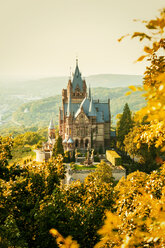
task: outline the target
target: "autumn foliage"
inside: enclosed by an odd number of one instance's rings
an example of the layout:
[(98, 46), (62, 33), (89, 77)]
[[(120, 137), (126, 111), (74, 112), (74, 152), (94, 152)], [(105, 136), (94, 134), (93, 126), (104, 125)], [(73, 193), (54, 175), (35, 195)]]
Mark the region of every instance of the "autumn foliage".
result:
[[(147, 102), (147, 106), (139, 111), (134, 117), (135, 125), (127, 130), (125, 140), (121, 139), (121, 143), (125, 146), (125, 151), (133, 155), (140, 155), (143, 159), (146, 158), (142, 152), (148, 149), (155, 152), (156, 163), (159, 163), (160, 168), (148, 174), (144, 172), (137, 171), (128, 175), (127, 178), (122, 178), (114, 188), (112, 174), (107, 164), (103, 162), (99, 164), (96, 171), (87, 177), (84, 183), (78, 181), (66, 186), (61, 183), (65, 176), (65, 168), (63, 161), (62, 152), (57, 149), (54, 150), (54, 158), (50, 161), (46, 163), (40, 164), (31, 161), (25, 164), (8, 164), (11, 157), (12, 143), (12, 138), (0, 138), (0, 247), (5, 248), (44, 248), (51, 247), (74, 248), (82, 247), (85, 248), (108, 248), (113, 247), (117, 248), (150, 247), (156, 247), (161, 248), (165, 247), (165, 165), (163, 162), (163, 157), (165, 149), (165, 62), (164, 58), (165, 42), (164, 32), (165, 26), (165, 11), (163, 10), (158, 18), (148, 21), (144, 21), (147, 31), (146, 33), (135, 32), (131, 38), (137, 38), (141, 41), (147, 40), (149, 44), (144, 46), (144, 54), (137, 61), (147, 58), (150, 62), (150, 66), (147, 67), (144, 77), (143, 88)], [(138, 89), (131, 87), (133, 91)], [(150, 161), (148, 157), (145, 162)]]
[[(133, 87), (129, 87), (134, 91), (139, 90), (144, 90), (147, 102), (147, 106), (140, 110), (135, 117), (135, 125), (125, 138), (125, 150), (131, 155), (140, 155), (142, 159), (146, 158), (146, 163), (150, 160), (145, 155), (149, 149), (157, 152), (157, 157), (151, 157), (155, 158), (157, 163), (162, 164), (159, 170), (154, 171), (150, 174), (138, 171), (131, 174), (126, 179), (122, 178), (113, 191), (117, 197), (113, 213), (108, 211), (106, 213), (106, 218), (103, 226), (98, 232), (101, 236), (100, 240), (95, 246), (95, 248), (122, 247), (120, 248), (137, 247), (165, 247), (165, 165), (162, 158), (165, 148), (165, 61), (164, 57), (165, 51), (165, 10), (161, 10), (160, 17), (149, 21), (143, 21), (146, 27), (147, 31), (146, 33), (135, 32), (132, 36), (132, 38), (139, 38), (140, 42), (146, 40), (147, 40), (149, 44), (144, 46), (144, 54), (136, 61), (141, 61), (146, 58), (150, 63), (144, 75), (143, 87), (141, 89)], [(73, 247), (64, 245), (63, 247)], [(75, 247), (79, 247), (75, 243)]]

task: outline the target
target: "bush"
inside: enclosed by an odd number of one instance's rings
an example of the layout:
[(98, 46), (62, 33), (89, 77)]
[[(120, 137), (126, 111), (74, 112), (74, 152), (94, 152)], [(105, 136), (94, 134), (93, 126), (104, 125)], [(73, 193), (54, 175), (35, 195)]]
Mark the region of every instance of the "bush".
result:
[(100, 162), (100, 159), (98, 155), (94, 156), (94, 162)]

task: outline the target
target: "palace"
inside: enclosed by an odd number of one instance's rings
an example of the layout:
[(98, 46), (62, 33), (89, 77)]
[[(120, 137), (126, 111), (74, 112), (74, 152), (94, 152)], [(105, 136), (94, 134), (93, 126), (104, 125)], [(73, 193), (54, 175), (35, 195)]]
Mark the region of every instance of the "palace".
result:
[(78, 65), (78, 61), (77, 59), (76, 64), (75, 72), (72, 79), (70, 78), (68, 82), (67, 89), (62, 89), (62, 108), (59, 109), (59, 134), (62, 136), (64, 149), (66, 151), (71, 151), (76, 148), (82, 150), (94, 148), (96, 150), (102, 149), (104, 151), (109, 147), (110, 143), (110, 126), (111, 122), (110, 107), (110, 99), (105, 103), (103, 103), (98, 100), (93, 100), (90, 87), (89, 88), (89, 92), (87, 95), (87, 88), (86, 81), (82, 79), (80, 71)]

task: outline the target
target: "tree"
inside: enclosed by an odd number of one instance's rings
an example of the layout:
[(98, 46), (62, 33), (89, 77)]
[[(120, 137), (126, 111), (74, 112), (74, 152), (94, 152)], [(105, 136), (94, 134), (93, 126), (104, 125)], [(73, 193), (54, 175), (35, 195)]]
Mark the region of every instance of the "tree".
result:
[[(165, 234), (164, 230), (165, 224), (165, 164), (163, 164), (159, 171), (154, 171), (148, 175), (142, 172), (135, 172), (131, 174), (125, 179), (121, 179), (115, 189), (115, 195), (117, 195), (116, 208), (116, 213), (112, 213), (107, 211), (104, 225), (98, 232), (101, 236), (101, 240), (94, 248), (119, 247), (157, 247), (155, 248), (165, 247)], [(144, 54), (137, 60), (140, 61), (147, 57), (150, 62), (150, 66), (147, 67), (144, 77), (143, 88), (146, 92), (145, 97), (147, 101), (147, 106), (142, 109), (137, 113), (135, 118), (136, 122), (136, 126), (133, 130), (133, 135), (127, 136), (126, 140), (127, 144), (132, 142), (134, 144), (129, 149), (136, 155), (138, 149), (143, 149), (146, 144), (150, 150), (154, 146), (164, 152), (165, 150), (165, 60), (164, 56), (165, 48), (165, 37), (164, 33), (165, 29), (165, 10), (162, 10), (159, 17), (149, 21), (143, 21), (147, 29), (147, 33), (135, 32), (132, 36), (132, 38), (138, 37), (140, 41), (147, 40), (150, 44), (144, 47), (145, 56)], [(133, 91), (137, 90), (134, 86), (130, 87)], [(159, 157), (160, 163), (164, 162)], [(78, 245), (74, 243), (74, 247), (78, 247)], [(120, 142), (124, 142), (121, 138)], [(70, 243), (72, 242), (70, 238)]]
[[(143, 172), (138, 171), (130, 174), (126, 179), (123, 177), (115, 188), (114, 194), (116, 197), (116, 202), (115, 206), (116, 212), (106, 211), (106, 217), (103, 226), (97, 231), (100, 236), (100, 241), (93, 248), (101, 248), (126, 247), (130, 248), (135, 247), (150, 247), (161, 248), (165, 247), (165, 233), (164, 231), (165, 215), (165, 165), (164, 164), (159, 172), (153, 172), (149, 175)], [(71, 239), (71, 237), (63, 238), (54, 228), (51, 232), (53, 236), (57, 238), (57, 242), (61, 241), (64, 246), (72, 247), (79, 248), (78, 244)]]
[(52, 156), (56, 158), (60, 153), (63, 157), (64, 154), (64, 151), (62, 143), (62, 137), (59, 135), (57, 139), (53, 149), (53, 153)]
[(11, 150), (13, 143), (11, 138), (2, 138), (0, 135), (0, 179), (9, 180), (9, 169), (7, 168), (8, 164), (8, 160), (12, 158), (11, 151)]
[(121, 115), (119, 120), (117, 124), (117, 145), (120, 150), (124, 150), (124, 139), (125, 137), (129, 132), (133, 126), (133, 121), (131, 116), (131, 112), (127, 103), (126, 103), (123, 110), (123, 114)]
[(59, 156), (56, 160), (40, 165), (34, 162), (25, 166), (21, 164), (20, 169), (15, 166), (10, 167), (9, 171), (12, 176), (9, 181), (7, 181), (0, 179), (0, 238), (0, 248), (2, 244), (6, 244), (5, 248), (10, 247), (42, 247), (46, 247), (50, 246), (51, 248), (54, 244), (54, 240), (48, 234), (49, 230), (55, 222), (61, 232), (68, 218), (68, 227), (69, 225), (69, 219), (67, 207), (63, 202), (59, 185), (64, 176), (63, 159)]
[(101, 161), (97, 166), (96, 170), (94, 170), (96, 171), (92, 173), (92, 175), (98, 184), (101, 183), (108, 183), (112, 184), (113, 180), (112, 175), (112, 171), (110, 165), (106, 163), (103, 161)]
[[(153, 144), (157, 147), (163, 148), (162, 151), (165, 150), (165, 112), (164, 108), (165, 104), (165, 59), (164, 55), (165, 49), (165, 8), (160, 12), (160, 16), (155, 19), (145, 22), (147, 30), (146, 34), (137, 32), (133, 34), (133, 38), (135, 37), (140, 38), (140, 42), (144, 40), (142, 39), (146, 39), (148, 43), (148, 46), (144, 46), (144, 52), (146, 53), (137, 60), (140, 61), (146, 57), (151, 64), (146, 68), (144, 75), (143, 88), (145, 91), (145, 97), (147, 101), (147, 105), (136, 114), (136, 120), (139, 124), (134, 141), (139, 148), (142, 143), (147, 143), (149, 146)], [(146, 118), (144, 123), (144, 117)]]
[(147, 143), (142, 143), (138, 148), (137, 145), (134, 141), (137, 134), (137, 127), (139, 131), (139, 127), (135, 126), (128, 134), (129, 135), (126, 135), (124, 140), (125, 150), (134, 160), (135, 157), (138, 162), (139, 166), (139, 168), (138, 169), (147, 172), (145, 173), (149, 173), (160, 166), (156, 161), (157, 156), (160, 154), (159, 149), (155, 148), (155, 147), (153, 144), (149, 146)]
[[(165, 201), (165, 193), (164, 166), (162, 166), (160, 174), (157, 171), (148, 176), (146, 174), (137, 172), (130, 174), (127, 178), (120, 181), (116, 188), (118, 192), (117, 210), (117, 214), (108, 213), (107, 218), (103, 227), (99, 232), (103, 237), (96, 247), (110, 247), (116, 246), (121, 247), (165, 247), (164, 221), (165, 211), (164, 207)], [(132, 36), (132, 38), (138, 37), (142, 42), (145, 38), (150, 43), (147, 47), (145, 42), (144, 51), (146, 55), (142, 55), (137, 61), (140, 61), (147, 57), (150, 62), (150, 66), (147, 67), (145, 72), (142, 90), (146, 91), (145, 97), (147, 101), (147, 106), (140, 110), (135, 116), (136, 126), (128, 135), (125, 140), (126, 149), (136, 155), (138, 150), (144, 150), (144, 146), (147, 146), (150, 150), (154, 146), (161, 149), (162, 152), (165, 151), (165, 70), (165, 60), (164, 56), (165, 44), (165, 38), (164, 34), (165, 28), (165, 8), (157, 18), (149, 21), (143, 21), (147, 29), (146, 33), (135, 32)], [(138, 90), (134, 87), (130, 87), (134, 91)], [(129, 143), (134, 145), (129, 145)]]

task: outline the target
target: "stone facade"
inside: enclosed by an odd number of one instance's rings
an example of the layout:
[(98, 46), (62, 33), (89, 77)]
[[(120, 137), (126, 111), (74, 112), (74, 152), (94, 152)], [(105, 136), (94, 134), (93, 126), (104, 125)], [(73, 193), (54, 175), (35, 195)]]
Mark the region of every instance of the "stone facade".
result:
[(87, 90), (86, 81), (82, 79), (77, 62), (75, 72), (73, 76), (73, 79), (69, 79), (68, 83), (67, 88), (62, 90), (62, 106), (59, 110), (59, 134), (62, 136), (64, 149), (66, 151), (71, 151), (76, 148), (82, 150), (84, 150), (93, 148), (98, 150), (101, 146), (103, 150), (108, 149), (110, 142), (110, 126), (111, 122), (110, 109), (110, 102), (109, 98), (106, 103), (102, 103), (98, 100), (96, 101), (92, 99), (90, 87), (87, 95)]

